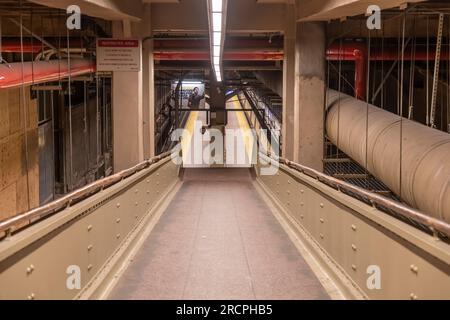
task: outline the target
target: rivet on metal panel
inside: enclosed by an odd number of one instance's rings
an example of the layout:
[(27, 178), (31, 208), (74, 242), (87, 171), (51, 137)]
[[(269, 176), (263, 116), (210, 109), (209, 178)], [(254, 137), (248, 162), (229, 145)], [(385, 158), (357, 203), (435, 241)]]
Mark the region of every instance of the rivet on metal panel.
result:
[(158, 173), (155, 175), (159, 177), (161, 175)]
[(351, 267), (355, 272), (357, 269), (356, 265), (353, 264)]
[(139, 191), (137, 188), (135, 191), (136, 194), (140, 192)]
[(289, 184), (291, 184), (291, 181), (289, 180), (286, 182)]
[(29, 301), (30, 300), (34, 300), (35, 298), (35, 297), (34, 293), (32, 293), (27, 297)]
[(150, 205), (150, 201), (147, 201), (147, 205)]
[(440, 239), (439, 232), (432, 227), (430, 227), (431, 232), (432, 231), (434, 239), (438, 241), (440, 241)]
[(320, 234), (320, 238), (323, 239), (324, 239), (324, 235), (322, 234)]
[(34, 266), (32, 263), (26, 270), (27, 274), (31, 274), (34, 270)]
[(353, 244), (352, 243), (352, 247), (351, 245), (353, 251), (357, 251), (357, 246)]
[(289, 195), (292, 193), (288, 190), (287, 193)]
[(320, 218), (320, 222), (323, 224), (325, 222), (323, 218)]
[(303, 194), (304, 192), (303, 188), (301, 191), (300, 189), (300, 193)]
[(121, 204), (119, 203), (117, 203), (116, 206), (118, 208), (120, 208)]
[(93, 249), (93, 245), (92, 244), (88, 246), (87, 249), (89, 251), (91, 251)]
[(412, 264), (410, 267), (410, 268), (412, 272), (417, 274), (419, 270), (420, 269), (416, 266)]
[(93, 227), (92, 225), (89, 225), (87, 228), (88, 231), (91, 231)]
[(135, 219), (138, 219), (138, 215), (135, 215)]
[(90, 263), (87, 268), (88, 271), (90, 271), (93, 267), (92, 263), (91, 265)]
[(150, 194), (150, 190), (147, 190), (146, 193), (149, 194)]
[(324, 204), (322, 203), (320, 203), (320, 207), (323, 208), (324, 208)]
[(149, 178), (148, 180), (147, 178), (146, 183), (149, 184), (150, 182)]
[(302, 213), (300, 216), (301, 219), (304, 219), (304, 215)]
[(351, 229), (354, 231), (358, 230), (357, 229), (356, 225), (351, 225)]
[(117, 218), (116, 221), (116, 223), (120, 223), (121, 219), (119, 218)]
[(287, 202), (287, 205), (290, 206), (290, 202)]
[(11, 237), (14, 230), (14, 229), (15, 228), (11, 227), (5, 230), (5, 234), (6, 238), (10, 238)]
[(413, 300), (418, 300), (418, 296), (416, 294), (412, 293), (410, 295), (410, 299)]
[(135, 202), (135, 206), (138, 206), (138, 202)]
[(301, 201), (300, 206), (302, 206), (303, 208), (304, 204), (303, 201), (302, 203)]
[(119, 234), (118, 234), (116, 235), (116, 239), (118, 239), (122, 236)]

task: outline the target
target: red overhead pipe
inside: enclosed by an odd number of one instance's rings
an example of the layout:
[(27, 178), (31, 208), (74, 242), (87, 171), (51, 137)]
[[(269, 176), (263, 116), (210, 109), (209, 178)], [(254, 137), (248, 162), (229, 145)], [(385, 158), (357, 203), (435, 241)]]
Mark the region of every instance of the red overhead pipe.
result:
[[(24, 39), (22, 45), (19, 38), (19, 40), (13, 39), (4, 39), (3, 41), (2, 39), (0, 50), (7, 53), (11, 52), (13, 53), (17, 52), (32, 53), (37, 53), (41, 51), (42, 51), (42, 44), (39, 42), (35, 41), (33, 42), (29, 39)], [(45, 44), (43, 48), (46, 48)]]
[[(236, 51), (232, 52), (228, 51), (223, 53), (223, 60), (232, 61), (230, 60), (239, 61), (276, 61), (283, 60), (284, 55), (283, 52), (253, 51)], [(182, 61), (186, 60), (195, 61), (206, 61), (210, 59), (210, 55), (209, 51), (162, 51), (154, 50), (154, 60), (164, 60), (169, 61), (178, 60)]]
[(21, 62), (6, 64), (0, 64), (0, 89), (6, 89), (18, 87), (25, 85), (30, 85), (48, 82), (55, 81), (73, 76), (73, 77), (81, 75), (95, 72), (96, 68), (95, 62), (85, 59), (70, 59), (70, 68), (67, 60), (53, 60), (47, 61), (25, 62), (22, 64)]
[[(3, 38), (1, 42), (0, 51), (6, 53), (19, 53), (23, 51), (25, 53), (38, 53), (45, 49), (50, 49), (47, 45), (36, 39), (26, 38), (23, 39), (22, 44), (20, 38)], [(61, 49), (65, 49), (67, 45), (67, 39), (61, 39), (60, 44), (58, 39), (52, 38), (47, 41), (53, 45), (57, 48), (61, 45)], [(70, 48), (77, 48), (82, 47), (82, 41), (79, 39), (70, 39)]]
[(364, 100), (366, 99), (367, 73), (367, 46), (362, 44), (343, 45), (339, 44), (334, 44), (329, 47), (327, 51), (327, 60), (336, 61), (355, 61), (355, 80), (354, 78), (355, 86), (355, 96), (357, 99)]
[[(342, 44), (338, 43), (333, 43), (327, 50), (327, 60), (332, 61), (355, 61), (355, 97), (361, 100), (366, 100), (367, 73), (368, 51), (367, 45), (362, 43), (346, 43)], [(397, 47), (389, 47), (382, 50), (379, 48), (371, 48), (370, 57), (370, 61), (394, 61), (399, 59), (399, 51)], [(426, 48), (416, 48), (415, 52), (411, 49), (405, 50), (402, 58), (406, 61), (412, 61), (413, 59), (417, 61), (435, 60), (436, 53), (435, 49), (426, 51)], [(441, 50), (441, 60), (450, 60), (449, 51), (448, 48)]]
[[(225, 44), (226, 49), (223, 56), (223, 60), (261, 61), (278, 61), (283, 60), (283, 47), (279, 40), (270, 42), (266, 39), (250, 38), (227, 38)], [(158, 39), (153, 41), (154, 55), (155, 60), (179, 60), (204, 61), (210, 60), (210, 54), (209, 50), (210, 42), (208, 38), (202, 39), (197, 38), (191, 39)]]
[[(153, 47), (157, 50), (167, 50), (171, 49), (183, 51), (190, 49), (202, 51), (210, 48), (210, 42), (209, 38), (186, 38), (182, 39), (155, 39), (153, 42)], [(267, 39), (253, 38), (240, 38), (226, 37), (224, 47), (230, 50), (235, 49), (251, 49), (274, 50), (283, 50), (283, 42), (278, 39), (273, 39), (270, 43)]]

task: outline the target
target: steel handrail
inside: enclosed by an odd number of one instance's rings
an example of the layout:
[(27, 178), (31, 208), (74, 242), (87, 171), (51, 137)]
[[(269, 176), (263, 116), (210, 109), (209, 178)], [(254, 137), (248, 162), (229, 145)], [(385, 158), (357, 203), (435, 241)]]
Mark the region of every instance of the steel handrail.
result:
[(329, 186), (334, 186), (339, 191), (346, 191), (358, 196), (362, 197), (368, 200), (373, 206), (377, 205), (388, 209), (404, 218), (412, 220), (425, 226), (437, 237), (437, 231), (450, 238), (450, 224), (443, 221), (427, 215), (419, 210), (412, 208), (383, 196), (366, 190), (362, 188), (341, 180), (334, 178), (316, 170), (294, 162), (284, 158), (279, 158), (278, 160), (264, 154), (261, 154), (271, 161), (276, 161), (291, 168)]
[(42, 219), (60, 210), (70, 207), (75, 202), (88, 196), (90, 196), (123, 180), (155, 164), (169, 156), (170, 156), (172, 151), (167, 152), (138, 164), (137, 165), (105, 178), (94, 182), (66, 195), (50, 203), (20, 214), (0, 222), (0, 232), (5, 232), (7, 236), (13, 232), (15, 226), (25, 223), (37, 218)]
[[(378, 205), (390, 210), (399, 215), (405, 218), (410, 219), (425, 226), (435, 235), (437, 231), (450, 238), (450, 224), (427, 215), (413, 208), (409, 207), (385, 197), (366, 190), (341, 180), (334, 178), (316, 170), (294, 162), (284, 158), (275, 159), (266, 155), (261, 153), (265, 157), (271, 161), (276, 161), (329, 186), (333, 186), (339, 191), (346, 191), (358, 196), (365, 198), (373, 205)], [(116, 174), (94, 182), (50, 203), (0, 222), (0, 232), (12, 233), (14, 227), (22, 223), (31, 221), (36, 218), (42, 219), (51, 214), (63, 209), (70, 207), (72, 203), (89, 195), (90, 196), (123, 180), (147, 168), (171, 155), (172, 151), (170, 151), (145, 161), (131, 168), (122, 171)]]

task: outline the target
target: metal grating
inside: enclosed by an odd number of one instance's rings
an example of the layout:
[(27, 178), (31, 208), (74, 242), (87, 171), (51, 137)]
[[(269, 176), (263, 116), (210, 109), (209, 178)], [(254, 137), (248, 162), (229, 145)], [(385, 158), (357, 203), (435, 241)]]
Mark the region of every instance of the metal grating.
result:
[[(407, 205), (388, 188), (385, 184), (378, 180), (365, 170), (366, 169), (350, 158), (330, 142), (326, 141), (326, 156), (324, 160), (324, 173), (331, 176), (369, 191), (376, 193), (403, 204), (403, 205)], [(429, 227), (399, 214), (388, 208), (379, 205), (375, 205), (376, 208), (395, 218), (404, 222), (431, 235), (433, 235)], [(341, 191), (369, 205), (374, 205), (366, 198), (345, 190)], [(444, 234), (437, 231), (435, 235), (443, 241), (450, 243), (450, 239)]]
[(350, 158), (339, 149), (336, 153), (337, 148), (329, 142), (327, 140), (326, 146), (327, 152), (324, 161), (324, 173), (372, 192), (385, 196), (396, 201), (400, 201), (400, 199), (383, 183), (374, 177), (363, 167)]

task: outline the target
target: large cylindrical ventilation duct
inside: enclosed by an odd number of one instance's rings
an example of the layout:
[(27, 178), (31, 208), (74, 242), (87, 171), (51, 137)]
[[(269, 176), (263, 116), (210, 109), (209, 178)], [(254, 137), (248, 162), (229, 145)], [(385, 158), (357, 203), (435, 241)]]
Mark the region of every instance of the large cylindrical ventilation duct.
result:
[(329, 89), (328, 94), (328, 107), (326, 123), (327, 135), (331, 141), (350, 157), (366, 168), (374, 176), (383, 182), (405, 202), (431, 216), (450, 222), (450, 135), (396, 115), (342, 93)]

